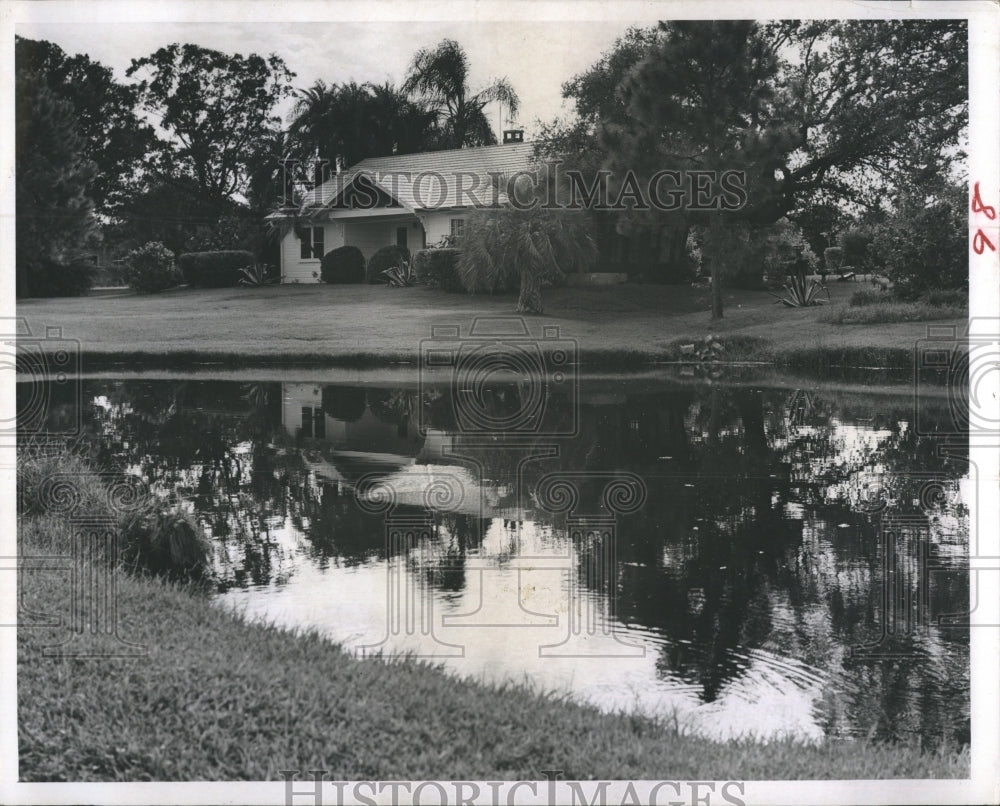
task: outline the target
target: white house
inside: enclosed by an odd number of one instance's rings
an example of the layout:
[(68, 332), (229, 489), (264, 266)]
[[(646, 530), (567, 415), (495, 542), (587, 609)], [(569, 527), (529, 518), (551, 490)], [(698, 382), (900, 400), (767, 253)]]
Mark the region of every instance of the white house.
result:
[(356, 245), (368, 260), (378, 248), (394, 244), (408, 247), (411, 252), (440, 243), (445, 236), (458, 235), (469, 212), (478, 205), (504, 204), (506, 178), (533, 168), (533, 145), (524, 142), (521, 131), (504, 131), (504, 145), (438, 151), (364, 159), (308, 193), (299, 208), (274, 212), (268, 218), (281, 228), (281, 279), (283, 283), (320, 282), (320, 257), (341, 245)]

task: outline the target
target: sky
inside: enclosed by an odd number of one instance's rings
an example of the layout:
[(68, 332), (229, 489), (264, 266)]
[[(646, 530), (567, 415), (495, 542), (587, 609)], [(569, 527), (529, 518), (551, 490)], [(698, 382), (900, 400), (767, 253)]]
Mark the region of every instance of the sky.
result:
[[(296, 75), (293, 85), (304, 89), (320, 78), (328, 82), (363, 81), (401, 83), (414, 53), (421, 47), (433, 46), (443, 38), (453, 38), (463, 45), (471, 61), (471, 86), (478, 90), (492, 78), (507, 76), (521, 99), (518, 121), (508, 121), (504, 112), (503, 128), (523, 127), (529, 140), (537, 130), (536, 120), (548, 121), (571, 111), (561, 97), (561, 84), (593, 64), (630, 25), (630, 21), (491, 21), (380, 22), (182, 23), (177, 22), (73, 24), (46, 21), (18, 23), (15, 29), (20, 36), (54, 42), (70, 54), (83, 53), (112, 68), (121, 81), (132, 59), (144, 56), (172, 42), (192, 43), (230, 53), (278, 54)], [(486, 111), (494, 128), (500, 130), (500, 110), (493, 104)], [(281, 112), (289, 112), (292, 102), (286, 102)]]

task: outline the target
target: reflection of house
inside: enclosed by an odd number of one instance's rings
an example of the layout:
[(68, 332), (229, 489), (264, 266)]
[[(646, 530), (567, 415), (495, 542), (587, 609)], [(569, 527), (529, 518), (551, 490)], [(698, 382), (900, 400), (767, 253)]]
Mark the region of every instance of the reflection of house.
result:
[(321, 257), (331, 250), (346, 245), (358, 246), (367, 260), (380, 246), (401, 245), (412, 251), (441, 242), (445, 236), (458, 235), (468, 213), (477, 206), (505, 203), (504, 178), (531, 168), (533, 146), (523, 142), (522, 132), (505, 132), (505, 145), (369, 158), (340, 173), (306, 195), (300, 207), (273, 212), (269, 219), (282, 227), (281, 256), (281, 282), (318, 282)]
[(364, 391), (357, 388), (334, 388), (358, 397), (349, 418), (332, 416), (324, 407), (324, 396), (329, 403), (331, 387), (314, 384), (282, 383), (282, 425), (287, 433), (304, 444), (306, 460), (324, 477), (339, 481), (358, 478), (365, 473), (380, 470), (392, 471), (414, 463), (423, 446), (424, 441), (415, 422), (402, 418), (397, 422), (387, 422), (375, 416), (365, 402)]

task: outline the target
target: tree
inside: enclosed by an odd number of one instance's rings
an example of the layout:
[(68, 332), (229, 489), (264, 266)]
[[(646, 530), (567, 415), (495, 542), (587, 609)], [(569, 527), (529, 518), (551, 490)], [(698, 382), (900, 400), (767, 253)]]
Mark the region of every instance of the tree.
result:
[(544, 207), (541, 203), (546, 197), (546, 184), (551, 174), (543, 169), (535, 182), (523, 175), (507, 185), (508, 198), (517, 197), (518, 206), (478, 210), (468, 218), (461, 239), (461, 250), (458, 271), (467, 290), (491, 292), (518, 286), (519, 294), (516, 311), (520, 313), (543, 313), (541, 290), (544, 282), (559, 278), (567, 271), (582, 271), (592, 264), (597, 252), (585, 216), (578, 210)]
[(38, 76), (18, 69), (15, 80), (16, 258), (17, 296), (47, 296), (82, 292), (90, 284), (76, 260), (99, 242), (99, 234), (88, 189), (95, 173), (95, 165), (87, 158), (84, 138), (78, 132), (72, 103), (57, 97)]
[(464, 50), (458, 42), (445, 38), (435, 48), (422, 48), (414, 56), (403, 88), (406, 93), (415, 93), (442, 117), (443, 142), (446, 147), (455, 148), (496, 144), (496, 137), (482, 109), (489, 103), (496, 102), (506, 106), (510, 115), (516, 115), (520, 100), (507, 78), (497, 79), (475, 93), (469, 86), (469, 60)]
[(137, 96), (135, 88), (115, 81), (111, 70), (85, 55), (67, 56), (63, 50), (53, 43), (15, 37), (15, 62), (18, 69), (33, 77), (56, 97), (69, 102), (72, 106), (77, 130), (83, 141), (82, 151), (96, 168), (88, 190), (97, 211), (107, 214), (117, 209), (136, 189), (145, 160), (155, 140), (153, 129), (136, 114)]
[[(291, 92), (290, 81), (293, 75), (278, 56), (230, 55), (191, 44), (171, 44), (142, 59), (133, 60), (126, 75), (142, 77), (136, 86), (142, 109), (154, 116), (167, 137), (158, 140), (153, 168), (165, 181), (193, 180), (200, 199), (221, 209), (231, 200), (245, 195), (255, 166), (250, 156), (261, 158), (254, 146), (280, 129), (280, 119), (274, 112), (276, 105)], [(277, 162), (282, 155), (271, 155), (266, 158)]]
[(910, 186), (898, 196), (894, 213), (878, 229), (872, 247), (877, 260), (884, 265), (885, 272), (894, 283), (894, 292), (903, 299), (911, 299), (925, 292), (943, 289), (967, 289), (969, 280), (967, 239), (968, 227), (967, 192), (963, 186), (943, 180)]
[[(901, 172), (945, 173), (962, 158), (961, 144), (967, 124), (967, 41), (964, 20), (847, 21), (751, 23), (737, 22), (664, 23), (659, 29), (633, 29), (591, 68), (564, 85), (564, 96), (575, 101), (577, 119), (553, 127), (557, 145), (590, 161), (603, 154), (605, 166), (624, 172), (632, 159), (648, 156), (646, 170), (675, 167), (683, 153), (695, 168), (699, 157), (691, 152), (705, 136), (736, 153), (742, 147), (752, 169), (750, 205), (741, 215), (751, 229), (767, 227), (785, 215), (798, 222), (816, 253), (830, 246), (840, 210), (848, 203), (873, 209), (884, 208)], [(676, 243), (683, 244), (689, 222), (678, 210), (669, 218), (676, 223)], [(713, 115), (707, 99), (724, 101), (731, 113)], [(648, 115), (660, 107), (662, 123), (659, 141)], [(627, 209), (613, 214), (617, 221), (643, 219)], [(665, 219), (646, 215), (648, 226), (657, 227)], [(631, 140), (633, 148), (623, 156), (617, 149)], [(634, 146), (644, 133), (648, 136), (643, 150)], [(645, 81), (635, 107), (634, 89)]]
[(708, 258), (712, 279), (712, 319), (723, 317), (721, 278), (737, 269), (740, 245), (760, 206), (768, 206), (775, 189), (775, 166), (782, 164), (796, 142), (788, 121), (786, 96), (774, 87), (779, 65), (760, 25), (746, 21), (724, 22), (677, 22), (660, 24), (663, 35), (620, 85), (619, 91), (627, 102), (629, 119), (623, 124), (603, 124), (599, 134), (608, 152), (608, 165), (619, 179), (633, 172), (646, 180), (665, 168), (681, 172), (742, 170), (749, 204), (737, 210), (720, 209), (714, 202), (698, 211), (693, 199), (688, 199), (686, 211), (659, 213), (662, 217), (698, 222), (703, 229), (703, 253)]
[(308, 89), (300, 90), (289, 128), (289, 144), (294, 155), (307, 163), (317, 157), (333, 166), (347, 167), (365, 158), (432, 149), (437, 144), (436, 113), (409, 99), (404, 92), (388, 82), (382, 85), (349, 83), (328, 85), (319, 79)]

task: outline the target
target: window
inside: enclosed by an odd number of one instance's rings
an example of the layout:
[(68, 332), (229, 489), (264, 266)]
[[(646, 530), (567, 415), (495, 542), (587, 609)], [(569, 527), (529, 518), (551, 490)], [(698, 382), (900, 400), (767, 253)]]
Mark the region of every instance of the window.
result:
[(457, 238), (461, 237), (464, 228), (465, 220), (463, 219), (450, 219), (450, 233), (452, 238)]
[(325, 416), (323, 408), (301, 407), (302, 419), (301, 434), (305, 437), (313, 437), (321, 439), (326, 438), (325, 421)]
[(324, 253), (324, 227), (308, 227), (300, 231), (300, 259), (321, 259)]

